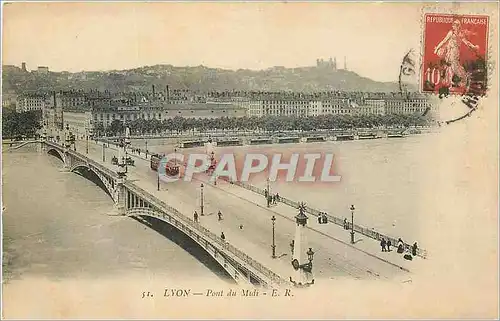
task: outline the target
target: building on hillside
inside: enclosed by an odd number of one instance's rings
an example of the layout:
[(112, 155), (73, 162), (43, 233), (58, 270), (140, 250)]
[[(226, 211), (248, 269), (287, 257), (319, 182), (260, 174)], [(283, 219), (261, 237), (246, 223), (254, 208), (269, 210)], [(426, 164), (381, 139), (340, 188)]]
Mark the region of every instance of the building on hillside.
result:
[(49, 97), (45, 94), (41, 93), (24, 93), (17, 96), (16, 101), (16, 112), (23, 112), (35, 110), (43, 110), (49, 102), (47, 98)]
[(310, 101), (309, 100), (309, 105), (307, 109), (307, 116), (315, 116), (322, 115), (323, 113), (323, 105), (322, 101), (314, 100)]
[(49, 72), (49, 67), (43, 66), (38, 66), (37, 71), (37, 73), (42, 74), (48, 74)]
[(87, 96), (83, 91), (77, 91), (74, 90), (70, 91), (60, 91), (53, 94), (52, 99), (54, 106), (65, 109), (77, 109), (80, 107), (84, 107), (88, 105), (88, 101)]
[(328, 61), (324, 61), (323, 59), (317, 59), (316, 62), (316, 67), (320, 69), (322, 69), (337, 70), (337, 62), (336, 57), (333, 59), (330, 57)]
[(12, 108), (16, 109), (17, 95), (13, 92), (3, 92), (2, 95), (2, 107), (5, 108)]
[(79, 110), (69, 111), (63, 111), (63, 129), (69, 128), (69, 131), (73, 133), (77, 139), (86, 139), (87, 135), (90, 137), (93, 135), (93, 130), (92, 113), (89, 109), (85, 111), (80, 109)]
[(386, 100), (384, 99), (365, 99), (361, 105), (356, 109), (356, 113), (362, 115), (384, 115), (386, 112)]
[(262, 117), (264, 114), (263, 105), (263, 101), (261, 100), (251, 100), (253, 101), (248, 101), (248, 103), (247, 107), (242, 107), (245, 108), (247, 113), (246, 113), (248, 117)]
[(385, 114), (409, 114), (418, 113), (423, 114), (427, 108), (432, 108), (432, 106), (428, 100), (424, 98), (412, 98), (408, 99), (394, 98), (395, 99), (388, 98), (385, 102)]
[(119, 120), (125, 123), (141, 119), (148, 120), (156, 120), (161, 121), (173, 118), (177, 116), (185, 118), (208, 118), (231, 117), (242, 117), (246, 115), (246, 110), (247, 109), (229, 104), (201, 103), (168, 104), (140, 106), (115, 106), (111, 108), (108, 106), (94, 106), (92, 109), (92, 125), (101, 124), (105, 127), (109, 126), (114, 120)]
[(308, 113), (309, 101), (305, 99), (288, 99), (284, 100), (263, 100), (263, 115), (282, 116), (293, 116), (302, 117), (307, 116)]
[(321, 114), (350, 114), (352, 110), (350, 103), (350, 100), (346, 98), (331, 98), (327, 99), (323, 99), (321, 102), (322, 106)]

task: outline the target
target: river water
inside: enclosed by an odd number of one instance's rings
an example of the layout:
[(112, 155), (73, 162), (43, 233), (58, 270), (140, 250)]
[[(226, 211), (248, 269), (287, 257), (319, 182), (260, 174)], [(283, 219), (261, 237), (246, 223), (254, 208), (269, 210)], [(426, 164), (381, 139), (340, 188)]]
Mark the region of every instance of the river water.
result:
[[(157, 277), (168, 277), (173, 275), (181, 280), (184, 276), (205, 278), (222, 281), (222, 275), (218, 278), (217, 267), (202, 253), (198, 253), (186, 239), (169, 229), (161, 230), (169, 238), (130, 218), (108, 215), (113, 213), (113, 203), (110, 197), (92, 182), (78, 175), (59, 171), (63, 162), (55, 157), (37, 152), (35, 148), (22, 147), (23, 151), (3, 152), (3, 205), (6, 209), (3, 214), (4, 250), (3, 273), (7, 282), (25, 278), (42, 276), (50, 279), (81, 278), (91, 279), (130, 273), (153, 274)], [(190, 254), (180, 246), (186, 243)]]

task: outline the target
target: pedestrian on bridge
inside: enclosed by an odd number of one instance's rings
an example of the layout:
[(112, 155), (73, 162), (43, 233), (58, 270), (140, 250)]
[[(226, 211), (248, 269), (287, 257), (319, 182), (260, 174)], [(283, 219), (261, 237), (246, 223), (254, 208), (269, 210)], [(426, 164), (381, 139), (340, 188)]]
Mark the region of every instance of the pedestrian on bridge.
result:
[(417, 251), (418, 247), (417, 242), (415, 242), (412, 247), (412, 255), (415, 256), (417, 255)]
[(343, 224), (344, 228), (344, 229), (348, 230), (348, 225), (347, 218), (344, 218)]
[(218, 212), (218, 221), (221, 221), (222, 219), (222, 214), (220, 210)]
[(385, 239), (383, 237), (380, 244), (381, 245), (382, 251), (382, 252), (386, 252), (387, 251), (386, 248), (387, 243)]
[(221, 232), (221, 236), (220, 236), (222, 240), (225, 240), (225, 236), (223, 232)]
[(194, 218), (194, 221), (197, 222), (198, 222), (198, 215), (197, 211), (194, 211), (194, 216), (193, 214)]
[(388, 239), (387, 242), (387, 251), (390, 252), (391, 250), (391, 246), (392, 244), (390, 239)]
[(399, 238), (398, 241), (397, 249), (397, 253), (401, 254), (404, 253), (404, 244), (401, 238)]

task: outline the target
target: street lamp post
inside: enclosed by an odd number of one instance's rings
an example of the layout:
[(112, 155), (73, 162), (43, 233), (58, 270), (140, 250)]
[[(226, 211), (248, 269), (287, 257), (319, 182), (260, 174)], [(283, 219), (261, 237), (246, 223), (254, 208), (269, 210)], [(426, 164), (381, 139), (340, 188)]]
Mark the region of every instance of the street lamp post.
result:
[(272, 258), (276, 258), (276, 252), (275, 235), (275, 225), (276, 217), (273, 215), (271, 219), (272, 221)]
[(90, 153), (89, 152), (89, 140), (88, 129), (86, 129), (86, 154)]
[(302, 254), (303, 254), (301, 245), (302, 241), (302, 237), (307, 224), (308, 217), (305, 214), (306, 207), (304, 203), (299, 203), (299, 214), (295, 216), (296, 222), (296, 231), (295, 240), (292, 241), (290, 245), (292, 249), (292, 266), (295, 271), (294, 273), (294, 277), (290, 276), (290, 282), (299, 287), (305, 287), (314, 284), (314, 279), (310, 282), (306, 281), (312, 273), (312, 262), (314, 253), (311, 248), (306, 252), (308, 259), (309, 263), (303, 263)]
[(203, 190), (204, 186), (202, 182), (201, 187), (201, 195), (200, 212), (201, 216), (204, 216), (204, 201)]
[(160, 174), (158, 170), (157, 177), (157, 191), (160, 191)]
[(350, 231), (351, 239), (351, 244), (353, 244), (355, 243), (354, 234), (354, 216), (355, 206), (353, 205), (352, 204), (350, 208), (351, 212), (351, 233)]
[(102, 150), (102, 161), (105, 162), (105, 144), (103, 141)]
[(268, 176), (267, 181), (267, 198), (266, 196), (267, 207), (270, 207), (270, 199), (271, 195), (270, 186), (270, 180)]
[(148, 146), (147, 148), (148, 143), (146, 139), (145, 144), (145, 148), (146, 152), (145, 150), (146, 159), (147, 158), (148, 152)]

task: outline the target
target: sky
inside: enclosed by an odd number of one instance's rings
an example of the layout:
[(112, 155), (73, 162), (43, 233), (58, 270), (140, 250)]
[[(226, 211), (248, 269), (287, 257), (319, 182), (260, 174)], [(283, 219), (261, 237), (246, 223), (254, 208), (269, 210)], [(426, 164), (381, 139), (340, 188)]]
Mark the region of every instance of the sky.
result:
[(54, 3), (16, 3), (3, 6), (3, 37), (2, 54), (3, 64), (21, 65), (25, 61), (29, 70), (41, 65), (47, 66), (53, 71), (86, 71), (125, 69), (148, 65), (169, 64), (176, 66), (203, 66), (233, 69), (263, 69), (275, 66), (295, 67), (316, 65), (316, 58), (337, 57), (337, 64), (342, 68), (345, 55), (348, 69), (356, 72), (362, 76), (381, 81), (397, 81), (400, 63), (406, 52), (413, 48), (419, 49), (421, 34), (420, 8), (417, 4), (377, 3), (198, 3), (191, 2), (181, 3)]

